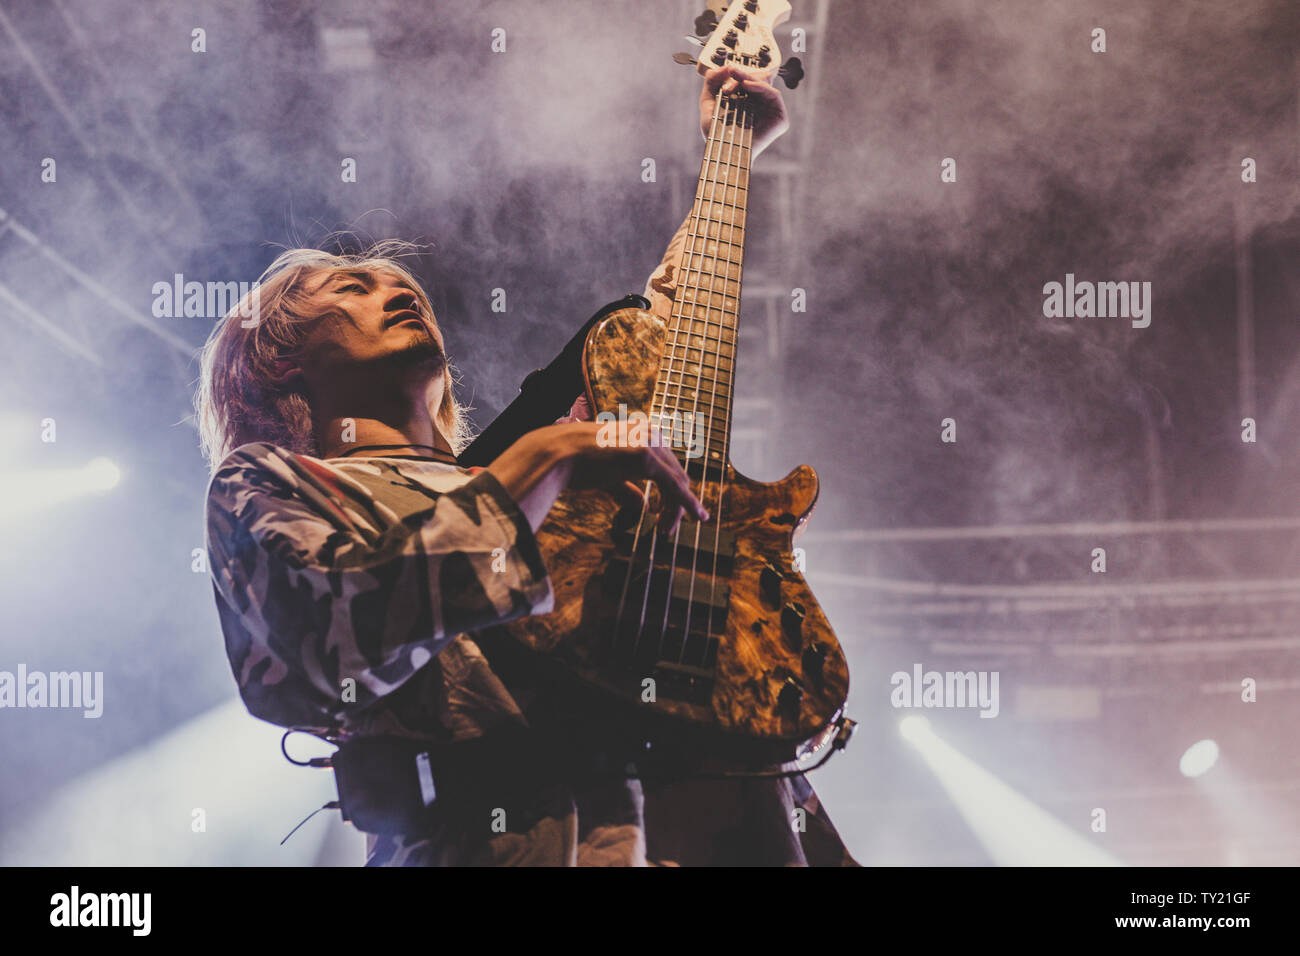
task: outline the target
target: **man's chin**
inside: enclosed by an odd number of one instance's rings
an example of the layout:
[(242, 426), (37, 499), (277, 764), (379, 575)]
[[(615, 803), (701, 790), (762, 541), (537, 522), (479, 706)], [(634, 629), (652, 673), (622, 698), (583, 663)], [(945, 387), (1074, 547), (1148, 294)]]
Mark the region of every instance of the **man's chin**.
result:
[(426, 333), (417, 333), (418, 337), (414, 337), (406, 346), (395, 350), (392, 354), (392, 358), (404, 365), (425, 367), (439, 372), (446, 367), (446, 357), (436, 340)]

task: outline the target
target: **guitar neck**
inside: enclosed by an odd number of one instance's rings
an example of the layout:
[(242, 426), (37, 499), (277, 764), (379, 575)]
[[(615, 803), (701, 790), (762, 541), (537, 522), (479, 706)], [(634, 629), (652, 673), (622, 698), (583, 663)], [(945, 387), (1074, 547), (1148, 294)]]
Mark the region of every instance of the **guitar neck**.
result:
[[(748, 192), (753, 129), (752, 114), (742, 99), (722, 98), (715, 110), (715, 118), (708, 136), (693, 208), (688, 220), (677, 285), (656, 392), (655, 410), (675, 424), (684, 420), (693, 426), (692, 448), (702, 454), (710, 469), (725, 467), (728, 458)], [(699, 465), (700, 457), (687, 457), (686, 463)]]

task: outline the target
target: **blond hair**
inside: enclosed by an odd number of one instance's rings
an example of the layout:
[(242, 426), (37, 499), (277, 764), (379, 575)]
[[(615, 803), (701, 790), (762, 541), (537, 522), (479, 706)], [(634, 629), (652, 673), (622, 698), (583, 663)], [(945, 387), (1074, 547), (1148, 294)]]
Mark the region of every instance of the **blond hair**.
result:
[[(310, 405), (299, 383), (279, 384), (275, 376), (277, 362), (290, 357), (306, 338), (308, 324), (320, 316), (307, 307), (306, 279), (321, 270), (386, 271), (409, 283), (425, 315), (433, 316), (432, 305), (417, 279), (394, 257), (411, 252), (415, 246), (400, 240), (383, 240), (355, 254), (337, 255), (310, 248), (288, 249), (275, 258), (248, 293), (217, 324), (199, 354), (200, 371), (195, 407), (201, 449), (212, 471), (233, 449), (250, 442), (269, 442), (297, 453), (318, 456), (321, 452), (313, 433)], [(433, 422), (455, 453), (461, 451), (469, 437), (464, 413), (453, 393), (455, 370), (447, 363), (441, 403), (429, 409)]]

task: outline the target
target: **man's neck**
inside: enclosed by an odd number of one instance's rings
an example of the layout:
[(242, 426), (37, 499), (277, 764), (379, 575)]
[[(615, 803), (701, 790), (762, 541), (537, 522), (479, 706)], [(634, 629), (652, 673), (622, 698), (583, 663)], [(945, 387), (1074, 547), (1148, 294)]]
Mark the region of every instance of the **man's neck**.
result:
[(352, 449), (373, 445), (388, 446), (385, 450), (397, 454), (408, 448), (417, 453), (432, 447), (451, 453), (452, 449), (434, 425), (426, 410), (420, 409), (418, 413), (400, 420), (384, 419), (368, 416), (339, 414), (329, 415), (315, 422), (314, 429), (322, 458), (340, 457)]

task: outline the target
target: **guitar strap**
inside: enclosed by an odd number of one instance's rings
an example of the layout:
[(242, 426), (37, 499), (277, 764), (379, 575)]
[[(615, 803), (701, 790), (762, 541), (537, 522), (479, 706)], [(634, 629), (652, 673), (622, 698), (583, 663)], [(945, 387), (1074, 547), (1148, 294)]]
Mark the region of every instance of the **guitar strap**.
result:
[(650, 303), (640, 295), (630, 294), (622, 299), (607, 305), (590, 318), (546, 367), (537, 369), (528, 375), (520, 387), (520, 395), (483, 430), (479, 435), (458, 457), (459, 464), (468, 467), (489, 465), (520, 437), (528, 432), (551, 424), (568, 413), (575, 400), (584, 393), (586, 385), (582, 362), (587, 337), (594, 326), (610, 312), (625, 308), (650, 309)]

